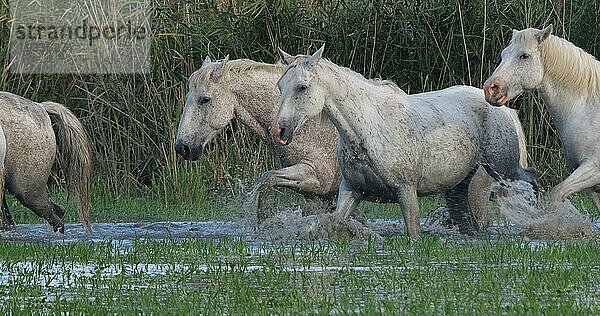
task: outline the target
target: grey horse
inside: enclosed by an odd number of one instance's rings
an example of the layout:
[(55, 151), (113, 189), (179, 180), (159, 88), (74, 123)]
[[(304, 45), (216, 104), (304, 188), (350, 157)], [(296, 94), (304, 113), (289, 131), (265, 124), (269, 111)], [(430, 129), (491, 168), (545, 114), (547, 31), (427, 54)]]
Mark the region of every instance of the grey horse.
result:
[[(60, 164), (64, 171), (69, 189), (75, 197), (80, 219), (86, 229), (90, 230), (89, 215), (89, 194), (91, 174), (91, 148), (83, 127), (76, 117), (66, 107), (54, 102), (37, 103), (17, 95), (6, 92), (0, 92), (0, 121), (6, 141), (6, 154), (4, 168), (5, 188), (25, 206), (49, 223), (55, 231), (64, 233), (64, 224), (63, 220), (65, 209), (60, 205), (50, 200), (48, 196), (47, 183), (56, 157), (58, 140), (62, 160)], [(4, 226), (11, 226), (15, 224), (9, 211), (5, 196), (2, 197), (2, 215), (0, 221)], [(56, 136), (52, 128), (56, 128)]]
[(418, 237), (420, 233), (418, 196), (445, 192), (448, 206), (462, 233), (474, 234), (477, 230), (477, 225), (469, 209), (468, 190), (471, 179), (481, 165), (496, 178), (523, 179), (534, 182), (536, 177), (531, 171), (520, 166), (519, 140), (513, 119), (507, 111), (489, 106), (483, 97), (481, 90), (473, 87), (459, 86), (427, 93), (408, 95), (391, 82), (368, 80), (352, 70), (338, 66), (322, 58), (324, 46), (311, 56), (292, 56), (281, 51), (282, 58), (290, 64), (277, 84), (281, 94), (279, 110), (271, 130), (273, 140), (283, 145), (291, 144), (296, 129), (309, 119), (324, 113), (335, 125), (340, 135), (337, 149), (343, 178), (339, 188), (336, 214), (346, 220), (362, 199), (400, 203), (409, 237)]
[(335, 145), (337, 134), (334, 127), (330, 122), (316, 118), (308, 121), (304, 127), (299, 129), (296, 144), (284, 147), (273, 144), (268, 132), (277, 108), (279, 97), (276, 84), (284, 69), (282, 65), (261, 63), (246, 59), (232, 60), (225, 59), (221, 61), (213, 62), (207, 57), (201, 68), (193, 73), (189, 79), (189, 90), (177, 132), (176, 151), (184, 158), (190, 160), (198, 160), (207, 144), (225, 127), (234, 119), (238, 120), (271, 146), (280, 169), (265, 172), (256, 183), (253, 191), (258, 193), (258, 220), (271, 216), (272, 211), (268, 198), (268, 193), (273, 186), (292, 188), (310, 199), (326, 200), (328, 206), (335, 195), (341, 178), (336, 158)]
[(531, 28), (519, 31), (513, 30), (512, 38), (509, 45), (501, 52), (502, 61), (484, 84), (485, 99), (492, 105), (502, 106), (527, 90), (537, 90), (542, 98), (559, 133), (567, 163), (575, 171), (552, 189), (549, 194), (549, 204), (551, 211), (573, 193), (585, 190), (600, 211), (600, 200), (598, 196), (600, 192), (600, 143), (598, 139), (600, 132), (600, 62), (590, 55), (567, 40), (551, 35), (552, 25), (542, 30)]
[[(5, 181), (5, 169), (6, 145), (6, 139), (2, 128), (0, 124), (0, 201), (4, 201)], [(14, 221), (9, 211), (0, 205), (0, 227), (2, 227), (5, 222), (9, 222), (14, 223)]]

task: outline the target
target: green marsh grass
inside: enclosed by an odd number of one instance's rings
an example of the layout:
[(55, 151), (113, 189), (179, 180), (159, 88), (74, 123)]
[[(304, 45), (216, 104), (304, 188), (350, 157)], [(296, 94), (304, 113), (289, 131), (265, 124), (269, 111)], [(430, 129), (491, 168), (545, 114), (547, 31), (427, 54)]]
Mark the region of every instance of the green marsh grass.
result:
[(599, 312), (600, 272), (597, 239), (566, 243), (529, 243), (516, 238), (492, 240), (448, 239), (426, 237), (418, 241), (401, 238), (386, 239), (380, 247), (369, 243), (329, 242), (307, 242), (299, 244), (253, 244), (237, 238), (217, 240), (149, 241), (137, 240), (132, 243), (111, 242), (64, 244), (20, 244), (0, 242), (0, 313), (135, 313), (278, 314), (282, 313), (319, 314), (343, 313), (442, 314), (452, 315), (473, 314), (554, 314), (569, 315), (592, 314)]

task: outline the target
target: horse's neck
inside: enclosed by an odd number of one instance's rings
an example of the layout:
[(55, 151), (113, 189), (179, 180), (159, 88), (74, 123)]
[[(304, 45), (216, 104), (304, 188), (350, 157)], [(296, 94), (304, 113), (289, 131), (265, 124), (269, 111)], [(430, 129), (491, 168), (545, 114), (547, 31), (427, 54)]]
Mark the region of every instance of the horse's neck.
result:
[(565, 128), (567, 128), (572, 121), (573, 117), (582, 111), (587, 102), (588, 96), (568, 89), (555, 81), (550, 77), (545, 77), (538, 91), (552, 119), (559, 130), (561, 134)]
[[(376, 86), (358, 78), (344, 78), (345, 74), (337, 75), (327, 75), (326, 84), (327, 95), (326, 97), (325, 112), (336, 127), (340, 136), (344, 141), (353, 145), (363, 147), (368, 146), (373, 141), (379, 136), (386, 137), (378, 134), (390, 130), (385, 117), (388, 110), (384, 107), (393, 107), (396, 112), (396, 117), (401, 117), (406, 110), (405, 106), (408, 101), (405, 95), (397, 94), (389, 95), (386, 87)], [(384, 103), (388, 102), (395, 102), (391, 105)]]
[(274, 117), (279, 96), (276, 88), (276, 84), (280, 74), (276, 73), (269, 73), (262, 71), (254, 71), (244, 74), (235, 76), (230, 82), (233, 90), (238, 100), (238, 105), (235, 110), (236, 117), (264, 140), (269, 140), (268, 131)]
[(599, 68), (600, 62), (571, 43), (551, 35), (545, 43), (543, 50), (547, 50), (545, 58), (542, 50), (542, 60), (545, 71), (542, 82), (538, 90), (553, 120), (559, 127), (563, 125), (567, 126), (576, 118), (584, 118), (588, 105), (596, 103), (599, 96), (600, 72)]

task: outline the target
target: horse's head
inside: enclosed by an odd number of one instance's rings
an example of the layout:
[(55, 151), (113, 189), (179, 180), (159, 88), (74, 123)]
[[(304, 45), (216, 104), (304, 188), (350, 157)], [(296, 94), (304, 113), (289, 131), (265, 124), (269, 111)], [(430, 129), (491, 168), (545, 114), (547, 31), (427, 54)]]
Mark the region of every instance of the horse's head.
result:
[(229, 57), (221, 61), (213, 62), (207, 57), (200, 69), (190, 76), (187, 96), (184, 109), (178, 127), (176, 143), (176, 151), (187, 160), (198, 160), (206, 145), (233, 119), (235, 106), (238, 101), (230, 89), (224, 69)]
[(485, 82), (483, 88), (487, 102), (496, 106), (501, 106), (520, 95), (524, 91), (538, 88), (542, 81), (544, 74), (544, 68), (540, 48), (541, 44), (548, 38), (552, 31), (552, 25), (550, 25), (542, 30), (530, 28), (520, 31), (514, 30), (510, 44), (502, 51), (501, 56), (502, 60), (491, 76)]
[(271, 135), (274, 141), (282, 145), (285, 145), (292, 141), (293, 134), (296, 128), (300, 126), (309, 119), (320, 114), (324, 106), (325, 100), (324, 94), (315, 70), (324, 50), (324, 45), (312, 55), (308, 56), (306, 55), (292, 56), (280, 50), (279, 51), (283, 63), (288, 64), (288, 67), (278, 82), (278, 88), (281, 95), (280, 99), (279, 110), (271, 128)]

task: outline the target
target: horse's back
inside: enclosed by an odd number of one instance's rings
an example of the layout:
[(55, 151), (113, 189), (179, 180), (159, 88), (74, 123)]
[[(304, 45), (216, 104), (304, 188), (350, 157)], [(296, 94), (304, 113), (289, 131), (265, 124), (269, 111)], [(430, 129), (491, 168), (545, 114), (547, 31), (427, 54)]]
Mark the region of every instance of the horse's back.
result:
[[(0, 112), (4, 114), (0, 116), (0, 123), (3, 128), (6, 141), (6, 148), (5, 169), (8, 189), (12, 192), (19, 190), (18, 188), (30, 186), (30, 183), (36, 183), (43, 178), (44, 185), (53, 165), (56, 153), (56, 141), (49, 116), (40, 104), (20, 96), (6, 92), (0, 92)], [(17, 175), (28, 175), (23, 177)]]
[(444, 116), (443, 124), (462, 124), (466, 130), (470, 130), (472, 135), (480, 140), (478, 149), (481, 162), (492, 167), (503, 176), (514, 179), (520, 178), (519, 171), (527, 166), (527, 155), (525, 145), (525, 138), (521, 124), (515, 112), (505, 107), (492, 107), (485, 100), (483, 90), (475, 87), (467, 86), (454, 86), (445, 89), (414, 95), (415, 99), (432, 106)]

